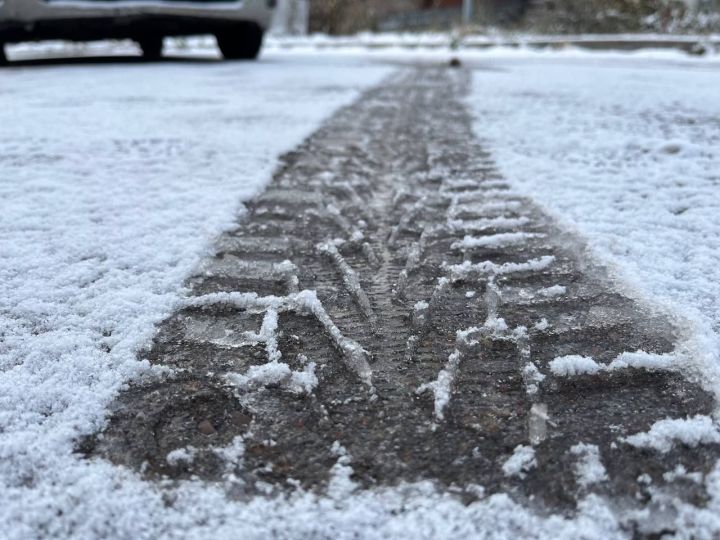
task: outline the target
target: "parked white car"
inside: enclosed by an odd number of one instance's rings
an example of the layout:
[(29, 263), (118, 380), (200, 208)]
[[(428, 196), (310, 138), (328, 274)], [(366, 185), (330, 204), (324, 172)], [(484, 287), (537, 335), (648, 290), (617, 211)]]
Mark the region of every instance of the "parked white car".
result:
[(5, 61), (4, 45), (8, 43), (54, 39), (78, 41), (88, 41), (106, 39), (132, 39), (138, 43), (146, 59), (159, 58), (162, 54), (163, 38), (167, 36), (183, 36), (201, 34), (214, 34), (225, 59), (255, 59), (260, 52), (264, 33), (270, 24), (276, 0), (0, 0), (0, 61)]

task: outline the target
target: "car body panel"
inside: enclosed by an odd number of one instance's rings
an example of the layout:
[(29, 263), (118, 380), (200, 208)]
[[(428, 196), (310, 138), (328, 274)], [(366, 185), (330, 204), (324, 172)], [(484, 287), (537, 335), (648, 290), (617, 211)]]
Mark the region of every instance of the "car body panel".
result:
[(270, 26), (275, 1), (270, 0), (45, 0), (0, 0), (0, 42), (9, 42), (42, 39), (90, 40), (108, 38), (132, 38), (136, 35), (155, 29), (164, 35), (185, 35), (214, 32), (238, 22), (253, 23), (265, 30)]

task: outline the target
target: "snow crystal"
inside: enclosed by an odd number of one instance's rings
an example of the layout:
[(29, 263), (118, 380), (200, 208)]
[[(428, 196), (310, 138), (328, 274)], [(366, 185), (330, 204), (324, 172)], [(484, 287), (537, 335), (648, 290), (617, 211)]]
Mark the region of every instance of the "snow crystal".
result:
[(460, 214), (465, 213), (476, 215), (480, 215), (497, 213), (509, 211), (516, 211), (522, 208), (522, 202), (511, 200), (502, 200), (493, 202), (479, 203), (466, 203), (458, 202), (450, 206), (449, 213), (449, 217), (453, 219), (457, 218)]
[(524, 478), (528, 472), (537, 466), (535, 451), (532, 447), (520, 445), (515, 448), (511, 457), (506, 460), (502, 467), (503, 473), (508, 477), (516, 476), (517, 477)]
[(587, 374), (593, 375), (599, 373), (603, 368), (591, 358), (578, 355), (570, 355), (554, 359), (550, 362), (549, 366), (552, 373), (557, 376), (564, 377)]
[(219, 457), (225, 462), (226, 469), (230, 471), (237, 466), (242, 465), (242, 461), (245, 454), (245, 444), (242, 436), (236, 436), (228, 446), (219, 448), (212, 448), (212, 452)]
[(197, 453), (197, 449), (191, 446), (188, 446), (183, 448), (179, 448), (168, 453), (166, 457), (167, 463), (172, 466), (176, 466), (185, 463), (192, 463), (195, 458)]
[(534, 363), (528, 362), (524, 367), (522, 371), (523, 380), (525, 384), (526, 391), (529, 395), (533, 395), (537, 393), (539, 389), (539, 385), (544, 381), (546, 377), (538, 369)]
[(691, 447), (696, 447), (702, 444), (720, 444), (720, 432), (711, 418), (703, 415), (698, 415), (692, 418), (682, 419), (667, 419), (656, 422), (649, 431), (622, 438), (622, 441), (638, 448), (647, 448), (654, 449), (662, 453), (668, 453), (673, 447), (678, 442)]
[(597, 483), (607, 480), (608, 478), (606, 470), (601, 461), (599, 448), (595, 445), (584, 443), (579, 443), (570, 448), (570, 453), (577, 457), (575, 468), (576, 480), (579, 485), (584, 488)]
[[(191, 297), (184, 300), (183, 305), (188, 306), (202, 307), (223, 304), (234, 306), (239, 309), (261, 311), (293, 311), (314, 316), (323, 327), (335, 345), (342, 353), (346, 365), (355, 372), (358, 377), (372, 390), (372, 372), (367, 359), (367, 352), (355, 341), (344, 336), (325, 310), (315, 291), (304, 290), (284, 297), (274, 296), (259, 297), (256, 293), (244, 293), (234, 292), (212, 293), (198, 297)], [(246, 379), (242, 375), (232, 374), (232, 379), (238, 384), (243, 385)], [(258, 333), (256, 339), (262, 339)]]
[(679, 479), (686, 480), (699, 484), (701, 484), (704, 476), (702, 472), (690, 472), (682, 465), (677, 465), (675, 469), (669, 472), (665, 472), (663, 475), (664, 480), (668, 482), (672, 482)]
[(643, 473), (637, 477), (637, 481), (642, 484), (648, 485), (652, 484), (652, 477), (647, 473)]
[(463, 240), (454, 242), (451, 246), (452, 249), (458, 249), (464, 251), (486, 247), (492, 247), (499, 248), (517, 245), (524, 243), (531, 239), (538, 238), (539, 234), (520, 232), (513, 232), (509, 233), (501, 233), (478, 237), (469, 236), (465, 236)]
[(593, 358), (576, 355), (571, 355), (554, 359), (549, 364), (551, 371), (555, 376), (566, 377), (581, 375), (595, 375), (601, 372), (611, 372), (628, 369), (667, 370), (675, 369), (679, 362), (677, 357), (673, 355), (647, 353), (643, 351), (622, 353), (607, 365), (596, 362)]
[(292, 372), (288, 364), (272, 361), (262, 365), (251, 366), (245, 374), (230, 373), (226, 376), (229, 381), (239, 388), (248, 389), (256, 387), (265, 387), (273, 385), (279, 385), (289, 380)]
[(653, 370), (669, 370), (675, 368), (679, 362), (676, 356), (668, 354), (657, 354), (647, 353), (643, 351), (635, 352), (624, 352), (611, 362), (607, 369), (614, 370), (629, 368)]
[(341, 275), (346, 288), (351, 295), (353, 296), (372, 326), (377, 323), (377, 318), (366, 294), (361, 285), (359, 277), (353, 268), (349, 265), (333, 243), (326, 242), (317, 246), (318, 251), (325, 254), (331, 259)]
[(531, 408), (528, 420), (528, 424), (529, 438), (532, 445), (535, 445), (539, 444), (547, 438), (547, 426), (549, 418), (548, 408), (546, 404), (538, 403), (534, 403)]
[(547, 255), (521, 263), (507, 263), (499, 264), (488, 261), (474, 264), (467, 260), (461, 264), (446, 266), (454, 282), (458, 281), (466, 278), (474, 274), (489, 275), (499, 275), (526, 272), (542, 271), (546, 269), (555, 261), (555, 257)]
[(359, 485), (350, 478), (354, 472), (351, 466), (352, 459), (346, 448), (336, 440), (331, 447), (331, 453), (337, 457), (337, 461), (330, 471), (330, 481), (327, 490), (328, 496), (332, 499), (341, 499), (349, 496), (358, 489)]
[(421, 394), (427, 391), (433, 392), (434, 397), (434, 410), (436, 418), (441, 421), (445, 419), (444, 411), (450, 400), (451, 394), (451, 387), (458, 370), (462, 354), (456, 349), (449, 357), (445, 368), (439, 372), (436, 380), (422, 385), (417, 389), (417, 393)]
[(416, 391), (417, 395), (426, 392), (431, 392), (434, 396), (434, 410), (436, 418), (441, 421), (445, 418), (444, 412), (451, 398), (452, 385), (457, 374), (463, 355), (462, 351), (478, 343), (476, 340), (470, 339), (472, 335), (480, 331), (476, 326), (465, 330), (460, 330), (456, 332), (456, 348), (449, 357), (444, 369), (439, 372), (436, 380), (428, 383), (422, 384)]
[(566, 287), (559, 285), (554, 286), (538, 290), (537, 293), (538, 295), (550, 298), (566, 294), (567, 291)]
[(483, 325), (483, 329), (489, 333), (495, 335), (500, 335), (508, 330), (508, 326), (504, 319), (495, 317), (489, 317)]
[(527, 217), (513, 217), (499, 216), (499, 217), (470, 220), (448, 219), (448, 225), (449, 229), (470, 232), (480, 232), (492, 229), (494, 230), (507, 229), (513, 230), (528, 224), (531, 220)]
[(550, 326), (546, 318), (542, 318), (540, 321), (535, 324), (533, 328), (540, 331), (543, 331), (549, 328)]
[(309, 362), (302, 371), (292, 371), (288, 385), (291, 391), (308, 395), (312, 394), (312, 393), (319, 383), (316, 373), (315, 375), (316, 366), (315, 362)]

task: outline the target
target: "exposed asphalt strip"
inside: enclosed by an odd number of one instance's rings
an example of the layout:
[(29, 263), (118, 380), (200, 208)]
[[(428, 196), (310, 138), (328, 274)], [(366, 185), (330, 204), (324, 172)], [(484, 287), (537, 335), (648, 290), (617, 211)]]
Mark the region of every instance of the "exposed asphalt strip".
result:
[[(284, 156), (268, 190), (248, 205), (236, 228), (218, 239), (216, 256), (205, 261), (188, 283), (191, 292), (185, 306), (161, 324), (148, 358), (152, 364), (171, 368), (156, 378), (136, 382), (118, 396), (106, 432), (83, 442), (80, 450), (140, 470), (149, 480), (198, 478), (223, 485), (233, 499), (302, 488), (324, 493), (341, 467), (352, 466), (352, 479), (364, 488), (428, 480), (470, 502), (483, 494), (505, 492), (539, 511), (572, 514), (579, 497), (593, 493), (613, 499), (620, 507), (657, 509), (659, 493), (701, 506), (708, 496), (702, 484), (663, 474), (680, 466), (707, 474), (720, 454), (718, 444), (673, 445), (665, 452), (631, 444), (625, 439), (666, 418), (681, 418), (713, 412), (713, 397), (679, 373), (673, 353), (677, 333), (668, 319), (623, 294), (606, 270), (588, 256), (582, 244), (530, 201), (513, 193), (472, 131), (472, 120), (462, 101), (471, 79), (465, 70), (421, 68), (401, 70), (330, 119), (298, 148)], [(657, 532), (662, 524), (634, 523), (635, 532)]]

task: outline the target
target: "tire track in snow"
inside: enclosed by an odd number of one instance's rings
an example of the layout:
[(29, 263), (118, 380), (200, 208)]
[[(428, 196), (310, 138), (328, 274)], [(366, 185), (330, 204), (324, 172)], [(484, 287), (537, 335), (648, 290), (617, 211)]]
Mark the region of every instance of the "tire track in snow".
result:
[[(649, 454), (623, 442), (623, 437), (650, 430), (657, 421), (711, 413), (712, 398), (672, 368), (674, 329), (661, 315), (650, 313), (616, 289), (604, 269), (587, 257), (581, 242), (560, 229), (530, 201), (511, 191), (474, 135), (462, 99), (470, 82), (466, 72), (427, 68), (402, 70), (329, 120), (299, 148), (285, 155), (268, 191), (253, 202), (237, 227), (218, 240), (216, 256), (204, 262), (189, 284), (192, 294), (186, 306), (162, 324), (148, 359), (173, 371), (155, 380), (137, 382), (119, 397), (110, 424), (101, 437), (84, 442), (83, 450), (141, 470), (149, 477), (199, 478), (228, 483), (228, 468), (217, 449), (244, 442), (243, 460), (233, 468), (233, 496), (298, 488), (324, 491), (338, 461), (332, 449), (340, 444), (352, 458), (353, 481), (366, 488), (428, 478), (474, 499), (479, 484), (489, 493), (507, 491), (545, 507), (572, 511), (579, 495), (591, 491), (607, 497), (634, 497), (629, 506), (651, 505), (653, 493), (638, 477), (650, 474), (655, 488), (689, 501), (704, 497), (701, 487), (682, 485), (663, 473), (679, 467), (707, 473), (719, 451), (715, 444)], [(518, 447), (532, 448), (536, 465), (519, 475), (507, 475), (502, 468)], [(573, 448), (592, 448), (593, 467), (604, 472), (592, 483), (575, 475), (577, 456)], [(573, 378), (571, 357), (590, 358), (596, 368)], [(616, 363), (640, 350), (663, 362)], [(192, 446), (192, 459), (168, 460), (168, 454)], [(254, 372), (264, 375), (257, 385), (248, 382)], [(242, 387), (230, 383), (240, 376)]]

